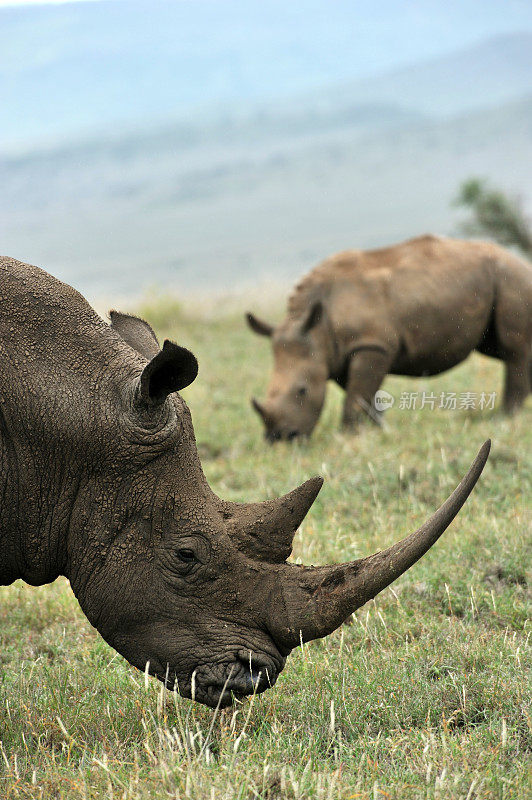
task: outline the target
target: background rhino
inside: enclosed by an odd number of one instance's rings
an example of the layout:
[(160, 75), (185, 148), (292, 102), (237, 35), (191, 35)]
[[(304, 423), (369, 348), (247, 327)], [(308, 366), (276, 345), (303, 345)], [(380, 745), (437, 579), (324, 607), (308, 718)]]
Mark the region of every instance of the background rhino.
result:
[(168, 686), (213, 708), (273, 685), (291, 650), (302, 642), (324, 636), (407, 569), (436, 541), (462, 506), (481, 473), (490, 447), (485, 443), (466, 477), (430, 521), (405, 540), (374, 556), (337, 566), (305, 567), (287, 563), (294, 533), (317, 495), (323, 480), (315, 477), (281, 499), (248, 505), (221, 501), (208, 486), (199, 462), (189, 410), (177, 391), (195, 379), (198, 364), (191, 352), (166, 340), (161, 351), (149, 326), (135, 318), (113, 313), (111, 328), (102, 321), (76, 291), (36, 268), (5, 257), (0, 260), (0, 532), (0, 585), (21, 578), (34, 586), (51, 582), (59, 575), (67, 576), (86, 616), (108, 642), (139, 669), (147, 669)]
[(379, 419), (372, 400), (387, 374), (422, 376), (438, 374), (462, 362), (472, 350), (506, 361), (504, 408), (509, 413), (521, 406), (530, 391), (532, 379), (532, 265), (495, 244), (424, 236), (387, 248), (369, 251), (345, 251), (324, 260), (300, 281), (289, 298), (286, 318), (277, 328), (247, 313), (247, 321), (254, 332), (272, 338), (274, 365), (265, 402), (251, 401), (265, 424), (267, 439), (272, 440), (310, 434), (318, 420), (324, 402), (327, 379), (334, 379), (346, 392), (342, 424), (352, 427), (368, 409), (373, 420)]

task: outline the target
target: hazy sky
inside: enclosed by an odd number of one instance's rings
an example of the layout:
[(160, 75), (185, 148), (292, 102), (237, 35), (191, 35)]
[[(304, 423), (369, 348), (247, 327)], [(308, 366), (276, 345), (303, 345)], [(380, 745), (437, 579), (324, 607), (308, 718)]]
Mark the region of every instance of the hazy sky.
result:
[(10, 6), (33, 5), (46, 5), (63, 3), (78, 2), (93, 2), (96, 0), (0, 0), (0, 6)]
[(236, 105), (273, 102), (334, 87), (467, 48), (501, 35), (532, 31), (532, 0), (391, 0), (145, 0), (42, 2), (32, 5), (26, 0), (0, 0), (0, 145), (39, 142), (59, 136), (68, 137), (117, 125), (138, 125)]

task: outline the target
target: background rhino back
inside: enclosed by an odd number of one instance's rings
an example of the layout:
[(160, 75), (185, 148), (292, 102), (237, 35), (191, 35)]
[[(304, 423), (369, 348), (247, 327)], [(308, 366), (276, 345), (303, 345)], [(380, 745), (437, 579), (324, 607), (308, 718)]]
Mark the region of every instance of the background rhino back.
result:
[(299, 318), (319, 299), (325, 304), (340, 347), (359, 335), (385, 331), (385, 338), (403, 337), (410, 326), (433, 325), (435, 313), (446, 320), (457, 315), (461, 318), (465, 308), (470, 315), (473, 298), (479, 315), (486, 316), (494, 302), (496, 291), (512, 280), (522, 284), (523, 288), (532, 285), (532, 268), (528, 263), (501, 247), (491, 243), (469, 242), (428, 235), (409, 240), (391, 247), (367, 251), (343, 251), (321, 262), (296, 285), (288, 300), (288, 317)]

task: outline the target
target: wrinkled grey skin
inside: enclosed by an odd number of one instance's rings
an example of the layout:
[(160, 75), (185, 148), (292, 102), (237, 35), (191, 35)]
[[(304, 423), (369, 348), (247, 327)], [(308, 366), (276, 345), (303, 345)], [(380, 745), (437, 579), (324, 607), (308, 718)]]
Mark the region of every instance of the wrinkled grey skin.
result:
[(446, 237), (422, 236), (393, 246), (369, 251), (343, 251), (325, 260), (308, 273), (290, 294), (286, 318), (275, 327), (248, 313), (247, 320), (254, 333), (271, 338), (274, 363), (265, 400), (251, 400), (264, 425), (266, 438), (271, 441), (311, 435), (320, 415), (329, 378), (346, 390), (341, 424), (354, 429), (364, 418), (380, 423), (382, 414), (375, 408), (374, 398), (387, 374), (422, 376), (439, 374), (459, 364), (474, 350), (505, 362), (504, 410), (510, 414), (520, 409), (532, 387), (532, 264), (493, 243), (454, 240)]
[(329, 634), (350, 614), (406, 570), (435, 542), (461, 508), (482, 470), (490, 446), (486, 444), (456, 491), (421, 529), (388, 550), (349, 564), (305, 568), (287, 563), (293, 535), (321, 487), (321, 478), (312, 479), (282, 498), (262, 503), (238, 504), (221, 501), (208, 487), (199, 462), (189, 410), (177, 391), (189, 384), (197, 373), (197, 362), (191, 352), (165, 341), (162, 350), (146, 322), (112, 312), (110, 326), (100, 319), (77, 292), (40, 270), (8, 258), (0, 258), (0, 550), (0, 585), (20, 579), (37, 586), (66, 575), (86, 616), (108, 642), (134, 666), (145, 669), (174, 689), (211, 707), (228, 705), (234, 698), (262, 691), (275, 683), (289, 652), (300, 643)]

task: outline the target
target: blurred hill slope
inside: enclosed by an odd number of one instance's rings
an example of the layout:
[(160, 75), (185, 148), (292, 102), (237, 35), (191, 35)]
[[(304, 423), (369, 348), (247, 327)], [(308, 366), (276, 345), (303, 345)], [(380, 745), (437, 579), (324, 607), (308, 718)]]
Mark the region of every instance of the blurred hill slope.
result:
[[(441, 54), (439, 50), (469, 34), (445, 27), (432, 0), (413, 24), (409, 9), (385, 0), (380, 24), (376, 27), (374, 5), (363, 0), (355, 8), (343, 0), (326, 14), (318, 0), (308, 0), (301, 6), (243, 4), (241, 0), (180, 2), (106, 2), (0, 10), (0, 101), (3, 149), (0, 158), (0, 250), (21, 259), (43, 265), (94, 297), (114, 291), (137, 296), (150, 283), (181, 289), (227, 289), (271, 281), (286, 285), (324, 255), (342, 248), (380, 245), (428, 230), (453, 233), (457, 214), (448, 206), (459, 184), (470, 175), (484, 175), (511, 193), (529, 194), (532, 170), (532, 33), (508, 33)], [(487, 0), (476, 31), (493, 22), (498, 5)], [(473, 10), (470, 0), (463, 0), (454, 22)], [(432, 24), (441, 27), (441, 42), (426, 36)], [(388, 65), (408, 61), (414, 51), (420, 61), (399, 68)]]
[(502, 189), (527, 195), (532, 184), (532, 95), (499, 107), (436, 121), (396, 113), (394, 107), (366, 107), (364, 113), (323, 112), (312, 125), (312, 113), (292, 110), (289, 125), (284, 112), (230, 119), (210, 126), (178, 126), (98, 140), (36, 154), (1, 159), (0, 170), (3, 190), (0, 196), (3, 252), (42, 265), (94, 297), (113, 290), (135, 295), (148, 285), (221, 289), (269, 280), (289, 282), (326, 254), (344, 248), (380, 245), (429, 230), (439, 233), (454, 233), (457, 214), (449, 206), (460, 182), (467, 176), (488, 174)]
[(94, 3), (80, 3), (0, 9), (0, 108), (2, 112), (2, 141), (12, 147), (33, 146), (83, 135), (91, 131), (105, 134), (114, 127), (155, 125), (230, 109), (230, 115), (269, 103), (290, 103), (312, 92), (312, 103), (327, 106), (339, 103), (397, 105), (421, 113), (447, 116), (515, 99), (532, 89), (532, 24), (532, 11), (508, 1), (503, 9), (499, 0), (484, 0), (480, 16), (477, 0), (450, 0), (443, 11), (436, 0), (425, 0), (422, 10), (391, 0), (380, 1), (377, 19), (374, 2), (341, 0), (329, 5), (317, 0), (292, 5), (276, 0), (264, 4), (233, 0), (202, 0), (170, 2), (163, 0), (106, 1)]

